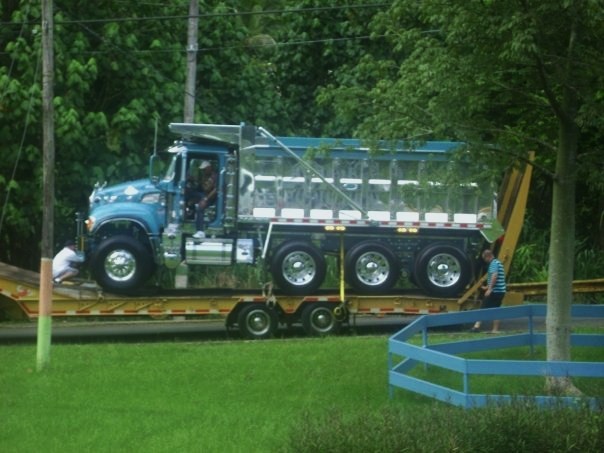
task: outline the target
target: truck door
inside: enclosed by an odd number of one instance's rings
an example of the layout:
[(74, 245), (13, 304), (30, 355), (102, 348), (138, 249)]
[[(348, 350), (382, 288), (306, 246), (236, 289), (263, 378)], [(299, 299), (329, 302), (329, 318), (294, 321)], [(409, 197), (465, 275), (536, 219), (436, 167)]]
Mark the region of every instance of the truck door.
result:
[[(186, 173), (186, 179), (184, 193), (184, 198), (185, 202), (184, 209), (185, 222), (196, 222), (196, 218), (203, 213), (203, 228), (222, 228), (223, 196), (221, 188), (223, 179), (221, 174), (223, 165), (218, 156), (212, 155), (191, 155), (188, 161)], [(200, 202), (204, 202), (206, 206), (203, 210), (199, 209)]]
[(166, 196), (166, 225), (181, 225), (183, 221), (183, 212), (181, 207), (184, 194), (183, 171), (183, 159), (182, 154), (174, 155), (170, 164), (160, 185)]

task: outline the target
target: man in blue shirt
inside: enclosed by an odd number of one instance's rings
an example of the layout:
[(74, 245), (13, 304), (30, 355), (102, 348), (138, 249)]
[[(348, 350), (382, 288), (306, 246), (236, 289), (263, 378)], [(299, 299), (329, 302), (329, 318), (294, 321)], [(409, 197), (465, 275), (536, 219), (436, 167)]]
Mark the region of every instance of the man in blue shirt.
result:
[[(494, 255), (491, 249), (485, 249), (482, 254), (482, 258), (488, 265), (487, 278), (485, 284), (481, 287), (485, 291), (485, 295), (480, 308), (495, 308), (500, 307), (506, 292), (505, 272), (502, 264)], [(500, 320), (494, 320), (491, 333), (499, 333)], [(480, 328), (481, 322), (477, 321), (471, 331), (478, 332)]]

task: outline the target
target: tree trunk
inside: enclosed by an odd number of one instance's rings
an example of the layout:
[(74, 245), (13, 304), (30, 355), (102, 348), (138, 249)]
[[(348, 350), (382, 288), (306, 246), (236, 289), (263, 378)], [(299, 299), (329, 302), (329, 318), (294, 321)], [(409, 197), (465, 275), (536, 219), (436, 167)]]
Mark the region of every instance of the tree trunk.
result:
[[(551, 233), (549, 252), (549, 268), (548, 279), (546, 329), (547, 333), (547, 361), (566, 361), (571, 359), (571, 346), (570, 342), (571, 326), (572, 285), (574, 265), (575, 221), (576, 153), (577, 155), (578, 129), (573, 121), (561, 120), (560, 137), (556, 162), (556, 177), (554, 182), (552, 206)], [(576, 390), (569, 378), (548, 378), (546, 385), (550, 393), (563, 394), (575, 394)]]
[(50, 360), (51, 328), (52, 322), (52, 264), (54, 239), (55, 153), (54, 106), (53, 102), (54, 96), (54, 6), (52, 0), (42, 0), (42, 46), (43, 74), (42, 78), (43, 134), (43, 200), (42, 215), (43, 221), (42, 228), (39, 305), (37, 348), (37, 370), (42, 371), (48, 367)]

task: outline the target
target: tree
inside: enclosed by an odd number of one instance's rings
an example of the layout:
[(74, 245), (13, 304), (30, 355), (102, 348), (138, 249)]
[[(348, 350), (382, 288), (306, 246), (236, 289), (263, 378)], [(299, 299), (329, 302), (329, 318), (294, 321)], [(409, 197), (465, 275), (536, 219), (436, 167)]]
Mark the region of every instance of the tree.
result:
[[(74, 218), (76, 210), (85, 210), (94, 182), (115, 182), (147, 176), (149, 154), (153, 147), (155, 118), (160, 120), (158, 141), (161, 148), (175, 140), (166, 127), (168, 123), (182, 121), (188, 0), (163, 4), (102, 1), (96, 2), (56, 0), (54, 41), (56, 77), (54, 105), (56, 114), (56, 238), (58, 243), (75, 234)], [(31, 269), (38, 268), (41, 221), (41, 135), (40, 2), (3, 2), (0, 6), (0, 50), (0, 141), (3, 145), (0, 163), (0, 207), (2, 214), (0, 229), (0, 260)], [(277, 124), (285, 115), (269, 61), (249, 47), (247, 39), (250, 35), (237, 10), (238, 1), (201, 2), (200, 13), (206, 16), (200, 23), (200, 52), (198, 58), (197, 121), (237, 124), (241, 121)]]
[[(594, 159), (597, 144), (592, 137), (601, 137), (604, 126), (599, 120), (604, 112), (604, 57), (600, 50), (604, 34), (604, 9), (598, 0), (562, 0), (543, 2), (538, 0), (424, 1), (398, 0), (373, 22), (374, 34), (387, 36), (393, 52), (392, 58), (366, 58), (357, 65), (356, 74), (373, 74), (364, 85), (341, 83), (324, 92), (323, 96), (343, 118), (362, 119), (356, 130), (361, 134), (386, 138), (409, 136), (454, 138), (466, 141), (478, 149), (485, 144), (497, 143), (502, 157), (528, 149), (537, 149), (540, 168), (550, 168), (553, 186), (549, 259), (547, 334), (547, 360), (569, 360), (571, 355), (570, 342), (570, 323), (575, 237), (575, 192), (577, 171), (588, 172), (581, 159), (602, 166), (601, 153)], [(552, 390), (568, 391), (572, 384), (564, 378), (547, 382)], [(339, 74), (340, 83), (351, 75)]]
[(295, 2), (288, 1), (288, 12), (279, 15), (280, 26), (275, 27), (272, 35), (279, 45), (273, 60), (277, 86), (286, 108), (286, 129), (280, 130), (280, 134), (292, 133), (299, 135), (349, 137), (352, 131), (351, 124), (340, 120), (328, 103), (319, 104), (318, 100), (319, 94), (323, 88), (336, 82), (335, 75), (340, 74), (341, 79), (354, 83), (353, 78), (345, 79), (356, 62), (368, 55), (386, 55), (391, 50), (383, 46), (383, 40), (369, 40), (370, 31), (368, 25), (374, 16), (385, 8), (383, 3), (376, 0), (360, 3), (354, 0), (303, 0)]
[[(173, 36), (183, 37), (178, 27), (166, 27), (158, 20), (146, 22), (142, 25), (136, 21), (111, 21), (106, 18), (133, 17), (133, 12), (114, 2), (55, 2), (55, 77), (54, 96), (56, 145), (56, 230), (59, 242), (75, 235), (74, 212), (86, 206), (94, 182), (137, 177), (146, 172), (146, 162), (153, 140), (154, 112), (169, 121), (182, 116), (182, 103), (171, 103), (171, 98), (182, 97), (182, 73), (174, 70), (175, 65), (180, 66), (185, 54), (177, 51), (179, 43)], [(2, 17), (8, 21), (0, 27), (1, 48), (6, 52), (0, 54), (0, 119), (0, 140), (3, 144), (3, 158), (0, 164), (0, 186), (3, 220), (0, 230), (0, 260), (35, 270), (39, 259), (39, 241), (41, 225), (41, 149), (40, 2), (12, 2), (2, 4)], [(138, 5), (138, 14), (174, 15), (174, 11), (167, 8)], [(173, 44), (167, 58), (155, 58), (162, 42)]]

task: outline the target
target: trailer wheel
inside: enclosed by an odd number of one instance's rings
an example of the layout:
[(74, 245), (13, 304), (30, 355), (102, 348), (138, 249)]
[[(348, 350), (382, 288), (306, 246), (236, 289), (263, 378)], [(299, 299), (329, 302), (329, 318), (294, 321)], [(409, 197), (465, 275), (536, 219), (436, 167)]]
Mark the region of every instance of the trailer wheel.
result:
[(463, 290), (469, 281), (471, 276), (471, 267), (467, 256), (460, 250), (452, 246), (444, 245), (436, 245), (428, 247), (419, 254), (416, 263), (414, 274), (418, 284), (430, 295), (444, 297), (455, 297)]
[(305, 307), (302, 313), (302, 325), (307, 335), (316, 336), (325, 336), (338, 333), (341, 327), (341, 322), (335, 315), (332, 306), (325, 304), (312, 304)]
[(268, 308), (267, 306), (259, 304), (252, 304), (243, 308), (238, 315), (238, 324), (241, 336), (250, 339), (264, 339), (272, 337), (277, 328), (278, 320), (275, 311)]
[(346, 278), (349, 284), (359, 291), (367, 293), (382, 293), (390, 290), (399, 278), (400, 270), (396, 257), (388, 248), (381, 244), (376, 242), (364, 242), (354, 247), (346, 254), (345, 261), (345, 266)]
[(295, 295), (310, 294), (320, 287), (325, 277), (326, 269), (326, 263), (324, 257), (317, 247), (308, 242), (286, 242), (276, 251), (271, 262), (271, 272), (279, 287), (289, 294)]
[(93, 256), (91, 270), (94, 277), (98, 284), (106, 290), (118, 293), (128, 292), (138, 288), (152, 275), (154, 264), (153, 259), (144, 246), (134, 239), (128, 236), (116, 236), (107, 239), (101, 243), (97, 251)]

